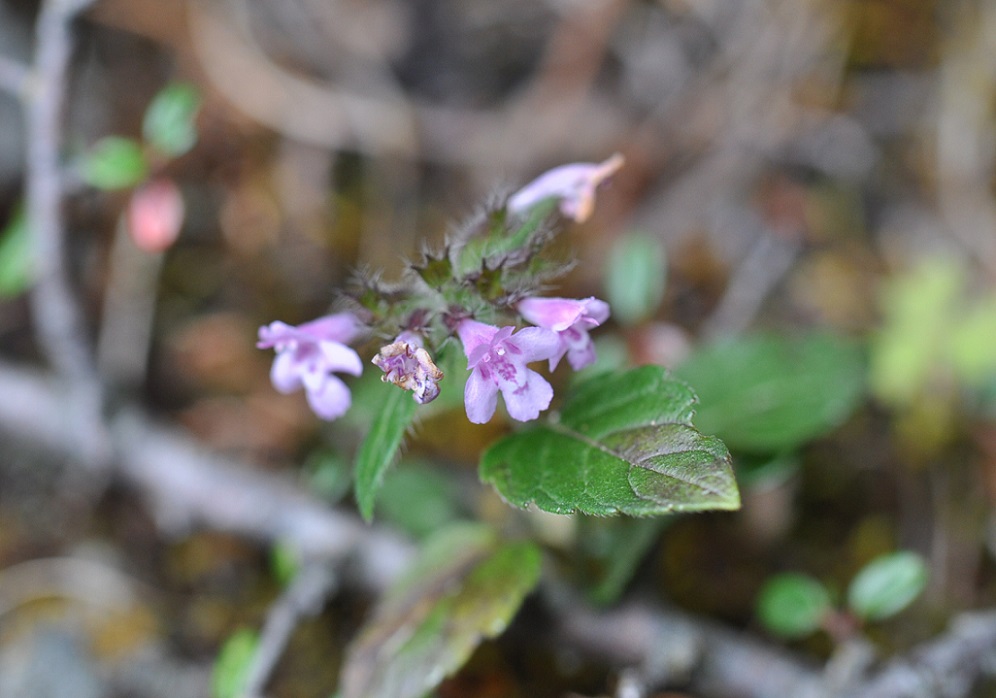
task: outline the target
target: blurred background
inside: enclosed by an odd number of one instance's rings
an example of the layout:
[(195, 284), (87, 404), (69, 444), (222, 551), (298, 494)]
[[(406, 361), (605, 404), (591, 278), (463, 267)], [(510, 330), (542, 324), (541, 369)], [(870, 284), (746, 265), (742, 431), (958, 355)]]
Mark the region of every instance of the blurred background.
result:
[[(723, 436), (734, 453), (745, 504), (742, 513), (680, 519), (644, 533), (631, 562), (610, 561), (611, 551), (578, 548), (586, 522), (535, 522), (550, 546), (596, 570), (630, 566), (622, 578), (680, 607), (779, 641), (756, 620), (755, 598), (772, 574), (795, 570), (819, 577), (839, 596), (857, 569), (880, 553), (909, 548), (928, 561), (930, 582), (912, 610), (868, 632), (889, 653), (936, 635), (955, 612), (996, 602), (996, 281), (996, 3), (980, 0), (226, 0), (97, 0), (77, 21), (62, 147), (69, 171), (109, 135), (140, 139), (148, 105), (166, 85), (180, 80), (199, 95), (196, 145), (150, 162), (146, 179), (174, 184), (183, 200), (179, 238), (158, 252), (122, 251), (123, 217), (135, 205), (131, 187), (95, 186), (93, 178), (67, 175), (66, 215), (72, 274), (104, 375), (120, 401), (133, 401), (188, 430), (209, 448), (288, 477), (349, 509), (343, 471), (371, 409), (357, 387), (358, 420), (322, 426), (299, 395), (279, 396), (269, 383), (270, 353), (255, 349), (256, 328), (277, 319), (296, 324), (324, 313), (358, 270), (379, 270), (388, 281), (475, 210), (556, 165), (623, 154), (627, 164), (599, 194), (595, 216), (565, 233), (561, 244), (579, 259), (557, 294), (606, 297), (617, 311), (602, 337), (602, 360), (617, 364), (659, 363), (674, 368), (702, 394), (701, 430)], [(202, 695), (220, 646), (239, 628), (258, 626), (282, 581), (273, 551), (237, 537), (197, 530), (173, 536), (127, 488), (80, 495), (70, 466), (5, 433), (0, 436), (0, 696)], [(499, 521), (509, 513), (473, 480), (478, 452), (507, 425), (462, 426), (458, 406), (423, 420), (398, 471), (421, 475), (385, 488), (381, 521), (418, 537), (434, 523), (406, 518), (413, 488), (424, 487), (436, 513)], [(16, 250), (26, 153), (24, 119), (15, 96), (0, 95), (0, 358), (11, 367), (43, 364)], [(509, 649), (487, 644), (462, 676), (445, 684), (439, 696), (598, 695), (612, 690), (606, 667), (520, 662)], [(323, 615), (302, 625), (271, 684), (273, 696), (329, 695), (341, 653), (370, 599), (359, 593), (338, 595)], [(30, 63), (38, 2), (0, 0), (0, 55)], [(821, 633), (791, 642), (797, 651), (825, 660), (834, 642)], [(629, 529), (604, 536), (610, 549), (634, 537)]]

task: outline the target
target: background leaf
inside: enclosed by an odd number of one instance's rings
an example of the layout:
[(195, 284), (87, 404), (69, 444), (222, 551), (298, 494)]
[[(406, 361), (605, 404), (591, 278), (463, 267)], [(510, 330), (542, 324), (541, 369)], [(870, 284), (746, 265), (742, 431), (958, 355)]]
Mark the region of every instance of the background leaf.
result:
[(626, 372), (599, 375), (580, 385), (567, 399), (558, 422), (535, 426), (502, 439), (486, 451), (480, 465), (481, 480), (491, 483), (508, 502), (522, 508), (533, 502), (541, 509), (554, 513), (654, 515), (668, 512), (738, 508), (739, 497), (726, 448), (718, 438), (703, 436), (691, 426), (695, 395), (687, 385), (670, 377), (662, 367), (648, 366)]
[(608, 257), (605, 279), (607, 300), (611, 306), (613, 317), (622, 324), (634, 324), (653, 315), (663, 300), (667, 276), (665, 251), (662, 243), (657, 237), (641, 234), (631, 234), (620, 239), (613, 246)]
[(131, 187), (143, 182), (148, 173), (148, 164), (140, 144), (132, 139), (114, 136), (101, 139), (87, 152), (80, 163), (79, 169), (80, 175), (84, 182), (98, 189), (111, 190)]
[(226, 641), (222, 647), (217, 658), (212, 675), (212, 698), (238, 698), (242, 696), (250, 665), (256, 652), (258, 644), (258, 637), (255, 632), (247, 629), (241, 629), (232, 634)]
[(928, 577), (927, 566), (920, 556), (912, 552), (905, 551), (888, 554), (874, 559), (856, 575), (849, 586), (848, 595), (848, 605), (855, 614), (867, 620), (882, 620), (892, 616), (906, 608), (925, 588)]
[(412, 422), (417, 404), (412, 398), (411, 393), (392, 386), (383, 386), (385, 395), (382, 408), (376, 415), (369, 431), (358, 452), (355, 471), (355, 493), (360, 512), (366, 521), (372, 520), (376, 495), (385, 473), (393, 461), (406, 431)]
[(797, 339), (765, 335), (741, 338), (706, 347), (677, 368), (675, 373), (695, 387), (701, 402), (695, 422), (704, 432), (718, 434), (731, 449), (752, 452), (774, 452), (793, 449), (841, 424), (856, 407), (863, 391), (863, 364), (860, 351), (854, 343), (834, 335), (820, 333)]
[(439, 532), (427, 542), (413, 568), (386, 595), (348, 652), (342, 674), (342, 698), (420, 698), (463, 664), (482, 639), (499, 635), (538, 580), (540, 569), (540, 553), (532, 543), (503, 543), (485, 526), (466, 524), (452, 527)]
[(197, 141), (197, 133), (194, 121), (201, 104), (201, 99), (197, 90), (191, 85), (183, 83), (171, 83), (163, 88), (153, 99), (146, 110), (143, 122), (143, 134), (147, 142), (163, 154), (172, 157), (177, 157), (189, 151)]
[(18, 208), (0, 235), (0, 297), (12, 297), (22, 293), (28, 289), (32, 281), (31, 243), (29, 226), (23, 208)]
[(770, 578), (760, 592), (757, 605), (758, 616), (767, 629), (777, 635), (790, 639), (803, 637), (818, 629), (827, 613), (832, 609), (829, 593), (823, 584), (809, 576), (797, 573), (783, 573)]

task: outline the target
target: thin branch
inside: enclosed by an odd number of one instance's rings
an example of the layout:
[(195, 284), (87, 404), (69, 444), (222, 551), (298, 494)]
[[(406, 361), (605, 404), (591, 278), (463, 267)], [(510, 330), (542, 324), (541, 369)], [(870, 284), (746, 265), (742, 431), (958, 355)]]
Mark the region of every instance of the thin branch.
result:
[(103, 395), (87, 340), (83, 316), (71, 286), (64, 241), (65, 229), (62, 211), (63, 195), (59, 156), (69, 59), (71, 54), (71, 24), (76, 15), (94, 0), (48, 0), (43, 5), (36, 24), (37, 43), (35, 57), (33, 88), (26, 96), (26, 140), (27, 144), (26, 187), (27, 210), (32, 232), (35, 284), (31, 294), (33, 317), (39, 341), (51, 365), (67, 383), (68, 399), (54, 413), (72, 421), (79, 448), (75, 456), (94, 468), (109, 461), (110, 452), (101, 420)]
[(285, 592), (270, 609), (261, 633), (259, 644), (248, 672), (244, 694), (245, 698), (255, 698), (262, 695), (263, 689), (285, 648), (301, 617), (313, 615), (320, 611), (324, 601), (336, 583), (336, 576), (327, 564), (316, 562), (307, 565), (301, 569)]

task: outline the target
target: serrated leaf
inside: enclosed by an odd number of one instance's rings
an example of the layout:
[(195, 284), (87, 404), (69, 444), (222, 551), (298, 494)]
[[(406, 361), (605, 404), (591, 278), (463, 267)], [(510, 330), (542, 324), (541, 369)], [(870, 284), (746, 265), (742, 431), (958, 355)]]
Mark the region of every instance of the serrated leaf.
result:
[(258, 644), (258, 637), (256, 633), (247, 629), (242, 629), (234, 633), (226, 640), (216, 660), (212, 674), (212, 698), (240, 698), (243, 694), (250, 665), (255, 655)]
[(0, 235), (0, 297), (13, 297), (26, 291), (32, 283), (33, 278), (31, 237), (26, 215), (19, 206)]
[(832, 607), (830, 596), (824, 585), (812, 577), (797, 573), (783, 573), (775, 576), (768, 580), (759, 595), (757, 605), (758, 616), (767, 629), (773, 633), (789, 639), (801, 638), (817, 630)]
[(411, 393), (392, 386), (383, 386), (386, 394), (381, 409), (377, 412), (370, 429), (357, 455), (355, 471), (355, 494), (361, 515), (368, 522), (372, 520), (375, 500), (385, 473), (393, 462), (403, 438), (413, 419), (417, 405), (413, 399)]
[(648, 366), (621, 373), (602, 374), (582, 384), (567, 398), (559, 420), (532, 427), (500, 440), (485, 452), (480, 465), (481, 480), (492, 484), (507, 502), (523, 508), (532, 503), (545, 511), (562, 514), (577, 512), (596, 515), (654, 515), (672, 512), (738, 508), (740, 500), (727, 449), (718, 438), (705, 436), (692, 427), (693, 406), (697, 400), (689, 386), (673, 378), (662, 367)]
[(607, 299), (612, 309), (613, 317), (622, 324), (633, 324), (652, 316), (663, 299), (666, 282), (666, 261), (664, 247), (658, 238), (646, 235), (632, 234), (621, 239), (614, 244), (608, 257), (605, 280)]
[(80, 175), (84, 182), (98, 189), (111, 190), (131, 187), (143, 182), (148, 173), (148, 164), (140, 144), (132, 139), (115, 136), (100, 139), (85, 155), (79, 165)]
[(449, 528), (437, 534), (426, 544), (411, 571), (391, 588), (348, 651), (342, 674), (342, 698), (420, 698), (463, 665), (480, 641), (500, 634), (539, 579), (540, 557), (538, 549), (529, 542), (502, 543), (492, 531), (484, 526), (467, 524)]
[(695, 387), (701, 402), (695, 422), (703, 431), (719, 435), (730, 448), (749, 452), (770, 453), (790, 450), (839, 426), (857, 406), (863, 390), (863, 364), (860, 350), (854, 343), (830, 334), (819, 333), (797, 339), (768, 335), (745, 337), (706, 347), (677, 368), (675, 373)]
[(197, 141), (197, 133), (194, 121), (201, 104), (201, 98), (197, 90), (191, 85), (183, 83), (171, 83), (163, 88), (153, 99), (146, 110), (143, 121), (143, 134), (148, 143), (166, 156), (177, 157), (189, 151)]
[(903, 551), (881, 556), (870, 562), (853, 578), (848, 590), (848, 606), (858, 616), (867, 620), (882, 620), (896, 614), (907, 607), (925, 588), (928, 577), (927, 566), (920, 556), (913, 552)]

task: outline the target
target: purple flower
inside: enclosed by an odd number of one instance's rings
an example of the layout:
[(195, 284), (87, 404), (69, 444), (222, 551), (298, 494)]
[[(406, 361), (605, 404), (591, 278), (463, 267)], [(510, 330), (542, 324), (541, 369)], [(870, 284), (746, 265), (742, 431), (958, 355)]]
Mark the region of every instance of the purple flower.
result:
[(371, 361), (386, 373), (380, 378), (385, 382), (390, 382), (404, 389), (413, 391), (413, 399), (421, 405), (430, 402), (438, 396), (440, 391), (438, 383), (444, 376), (443, 372), (436, 366), (428, 352), (424, 349), (421, 337), (411, 332), (402, 332), (393, 343), (381, 348), (379, 352)]
[(541, 298), (535, 297), (525, 299), (518, 304), (517, 308), (523, 318), (534, 325), (556, 332), (560, 343), (559, 349), (549, 360), (550, 371), (554, 370), (565, 353), (573, 370), (579, 370), (595, 362), (596, 355), (593, 343), (588, 334), (588, 330), (601, 324), (609, 317), (610, 312), (608, 304), (593, 297), (581, 300), (558, 298)]
[(548, 408), (553, 396), (552, 387), (541, 375), (525, 367), (527, 363), (547, 359), (558, 350), (559, 340), (556, 334), (541, 328), (525, 328), (513, 334), (514, 328), (510, 326), (499, 328), (466, 318), (458, 325), (457, 331), (468, 360), (468, 369), (472, 371), (465, 388), (465, 406), (468, 418), (472, 423), (483, 424), (490, 420), (497, 406), (497, 392), (501, 391), (510, 417), (520, 421), (527, 421), (537, 418), (540, 412)]
[(286, 394), (303, 387), (312, 410), (322, 419), (333, 420), (344, 414), (351, 406), (351, 396), (348, 388), (333, 372), (342, 372), (359, 376), (362, 372), (362, 363), (357, 353), (345, 345), (359, 334), (362, 327), (357, 318), (348, 312), (326, 316), (295, 327), (276, 321), (259, 329), (258, 348), (273, 348), (278, 352), (271, 368), (271, 382), (278, 391)]
[(595, 195), (598, 186), (621, 168), (624, 162), (623, 156), (617, 153), (601, 163), (574, 163), (557, 167), (546, 172), (511, 196), (506, 207), (511, 213), (523, 213), (542, 200), (550, 198), (558, 198), (560, 210), (563, 215), (578, 222), (584, 222), (590, 217), (594, 209)]

